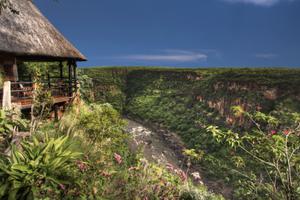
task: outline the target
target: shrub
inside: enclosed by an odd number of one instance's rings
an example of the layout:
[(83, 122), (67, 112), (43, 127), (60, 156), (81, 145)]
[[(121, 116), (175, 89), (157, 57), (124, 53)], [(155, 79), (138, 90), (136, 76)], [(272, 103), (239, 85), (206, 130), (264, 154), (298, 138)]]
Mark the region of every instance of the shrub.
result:
[[(282, 111), (267, 115), (260, 112), (256, 112), (252, 114), (245, 111), (239, 107), (234, 107), (234, 110), (237, 115), (243, 115), (250, 119), (254, 124), (254, 128), (250, 131), (239, 134), (231, 130), (224, 131), (214, 126), (208, 127), (208, 131), (212, 133), (215, 139), (220, 143), (224, 143), (237, 154), (233, 158), (237, 168), (233, 170), (247, 179), (245, 180), (241, 179), (240, 182), (252, 195), (257, 195), (257, 197), (262, 197), (274, 199), (283, 199), (292, 200), (299, 199), (300, 195), (300, 159), (300, 144), (299, 135), (300, 113), (287, 113)], [(248, 195), (246, 193), (240, 192), (240, 195)], [(242, 170), (246, 166), (247, 171)], [(245, 152), (242, 154), (238, 151)]]
[[(109, 104), (97, 105), (78, 104), (69, 110), (58, 124), (43, 121), (43, 125), (38, 127), (33, 136), (25, 139), (18, 145), (12, 145), (11, 156), (0, 157), (0, 199), (121, 199), (128, 200), (135, 199), (139, 200), (152, 199), (178, 199), (187, 184), (187, 175), (183, 171), (173, 168), (161, 166), (147, 161), (140, 156), (130, 152), (128, 146), (128, 137), (123, 131), (125, 123), (119, 114)], [(193, 191), (209, 200), (209, 192), (202, 188), (200, 193), (196, 187)], [(192, 151), (188, 154), (195, 155)]]
[[(102, 105), (94, 105), (88, 106), (84, 104), (79, 107), (72, 108), (63, 118), (60, 126), (62, 130), (70, 130), (69, 133), (79, 137), (85, 151), (85, 155), (80, 166), (83, 170), (72, 171), (73, 177), (77, 177), (79, 181), (79, 185), (69, 190), (78, 192), (77, 194), (73, 192), (67, 192), (70, 198), (96, 199), (99, 196), (104, 199), (135, 199), (140, 200), (149, 199), (179, 199), (181, 191), (186, 184), (186, 179), (182, 181), (182, 174), (176, 169), (169, 170), (162, 166), (147, 161), (140, 155), (136, 155), (129, 151), (127, 140), (128, 136), (123, 132), (124, 122), (111, 106), (106, 104)], [(76, 114), (76, 109), (80, 110), (80, 116)], [(91, 138), (90, 133), (93, 133)]]
[[(94, 101), (94, 93), (92, 89), (93, 87), (93, 79), (86, 75), (81, 74), (78, 76), (78, 80), (80, 84), (80, 93), (82, 100), (86, 101), (86, 102), (90, 103)], [(79, 72), (81, 72), (80, 70)]]
[(18, 131), (23, 131), (28, 129), (28, 122), (20, 117), (20, 113), (14, 110), (0, 110), (0, 152), (4, 152), (9, 146), (9, 145), (13, 138), (14, 134)]
[(33, 199), (36, 194), (36, 192), (42, 190), (47, 187), (57, 188), (58, 187), (64, 188), (64, 185), (69, 183), (73, 180), (67, 176), (67, 172), (75, 165), (75, 160), (80, 158), (81, 154), (78, 149), (74, 148), (74, 144), (68, 136), (63, 136), (55, 139), (53, 138), (48, 138), (46, 134), (44, 141), (40, 141), (33, 137), (29, 140), (21, 142), (21, 149), (13, 145), (10, 157), (1, 157), (0, 164), (0, 181), (1, 185), (0, 190), (0, 199)]
[(83, 104), (78, 107), (72, 107), (68, 114), (64, 116), (60, 123), (61, 130), (65, 130), (69, 129), (68, 132), (72, 132), (74, 135), (78, 135), (83, 134), (83, 136), (87, 138), (91, 143), (96, 143), (96, 142), (100, 143), (104, 141), (108, 138), (113, 139), (115, 142), (119, 139), (124, 137), (123, 130), (125, 122), (121, 117), (119, 113), (109, 104), (92, 104), (88, 106), (85, 104)]
[(204, 186), (190, 186), (188, 187), (184, 187), (180, 193), (180, 200), (223, 200), (224, 198), (220, 195), (216, 195), (208, 191), (207, 190)]

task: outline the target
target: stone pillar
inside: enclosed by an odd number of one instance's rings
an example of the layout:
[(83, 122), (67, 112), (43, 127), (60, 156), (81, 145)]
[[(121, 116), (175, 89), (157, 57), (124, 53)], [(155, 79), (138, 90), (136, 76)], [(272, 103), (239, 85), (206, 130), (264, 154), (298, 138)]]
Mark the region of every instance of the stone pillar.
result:
[(11, 82), (9, 81), (5, 81), (3, 85), (3, 92), (2, 107), (3, 110), (8, 110), (12, 109), (11, 94)]

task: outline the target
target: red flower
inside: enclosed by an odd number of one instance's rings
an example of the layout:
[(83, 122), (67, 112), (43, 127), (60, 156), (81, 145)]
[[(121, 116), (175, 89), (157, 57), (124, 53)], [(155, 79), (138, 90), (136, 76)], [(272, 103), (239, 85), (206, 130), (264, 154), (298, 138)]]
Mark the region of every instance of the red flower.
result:
[(285, 130), (282, 132), (286, 135), (289, 135), (290, 133), (290, 131), (289, 130)]
[(271, 135), (275, 135), (277, 132), (274, 130), (272, 130), (270, 131)]
[(88, 170), (88, 168), (87, 164), (86, 164), (83, 162), (79, 160), (77, 162), (76, 160), (77, 167), (81, 170), (79, 171), (84, 172)]
[(119, 154), (115, 153), (114, 156), (115, 161), (119, 164), (123, 163), (122, 162), (122, 158)]
[(180, 170), (179, 173), (179, 177), (180, 177), (182, 181), (187, 181), (188, 178), (186, 173), (184, 171)]
[(63, 184), (59, 184), (59, 187), (63, 190), (65, 190), (66, 189), (64, 185)]
[(107, 172), (103, 171), (104, 172), (100, 172), (101, 175), (108, 178), (112, 175)]
[(168, 163), (167, 162), (166, 168), (171, 171), (175, 170), (174, 169), (174, 166), (172, 164)]

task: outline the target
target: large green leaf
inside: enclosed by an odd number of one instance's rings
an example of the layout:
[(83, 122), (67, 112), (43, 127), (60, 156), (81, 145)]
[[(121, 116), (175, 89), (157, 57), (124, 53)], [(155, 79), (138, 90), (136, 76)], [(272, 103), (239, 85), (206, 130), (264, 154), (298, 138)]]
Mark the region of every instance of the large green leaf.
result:
[(18, 170), (20, 172), (30, 174), (34, 172), (30, 169), (28, 165), (20, 164), (14, 164), (11, 166), (11, 170)]

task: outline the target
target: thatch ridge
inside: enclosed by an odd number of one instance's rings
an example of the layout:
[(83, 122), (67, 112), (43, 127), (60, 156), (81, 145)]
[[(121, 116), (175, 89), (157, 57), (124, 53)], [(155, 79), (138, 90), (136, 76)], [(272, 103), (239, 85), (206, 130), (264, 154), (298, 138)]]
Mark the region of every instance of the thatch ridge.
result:
[(4, 10), (0, 16), (0, 52), (12, 54), (21, 57), (41, 58), (66, 59), (74, 59), (82, 61), (87, 59), (46, 19), (40, 11), (33, 3), (31, 0), (11, 0), (15, 9), (19, 11), (19, 14), (14, 14), (8, 10)]

